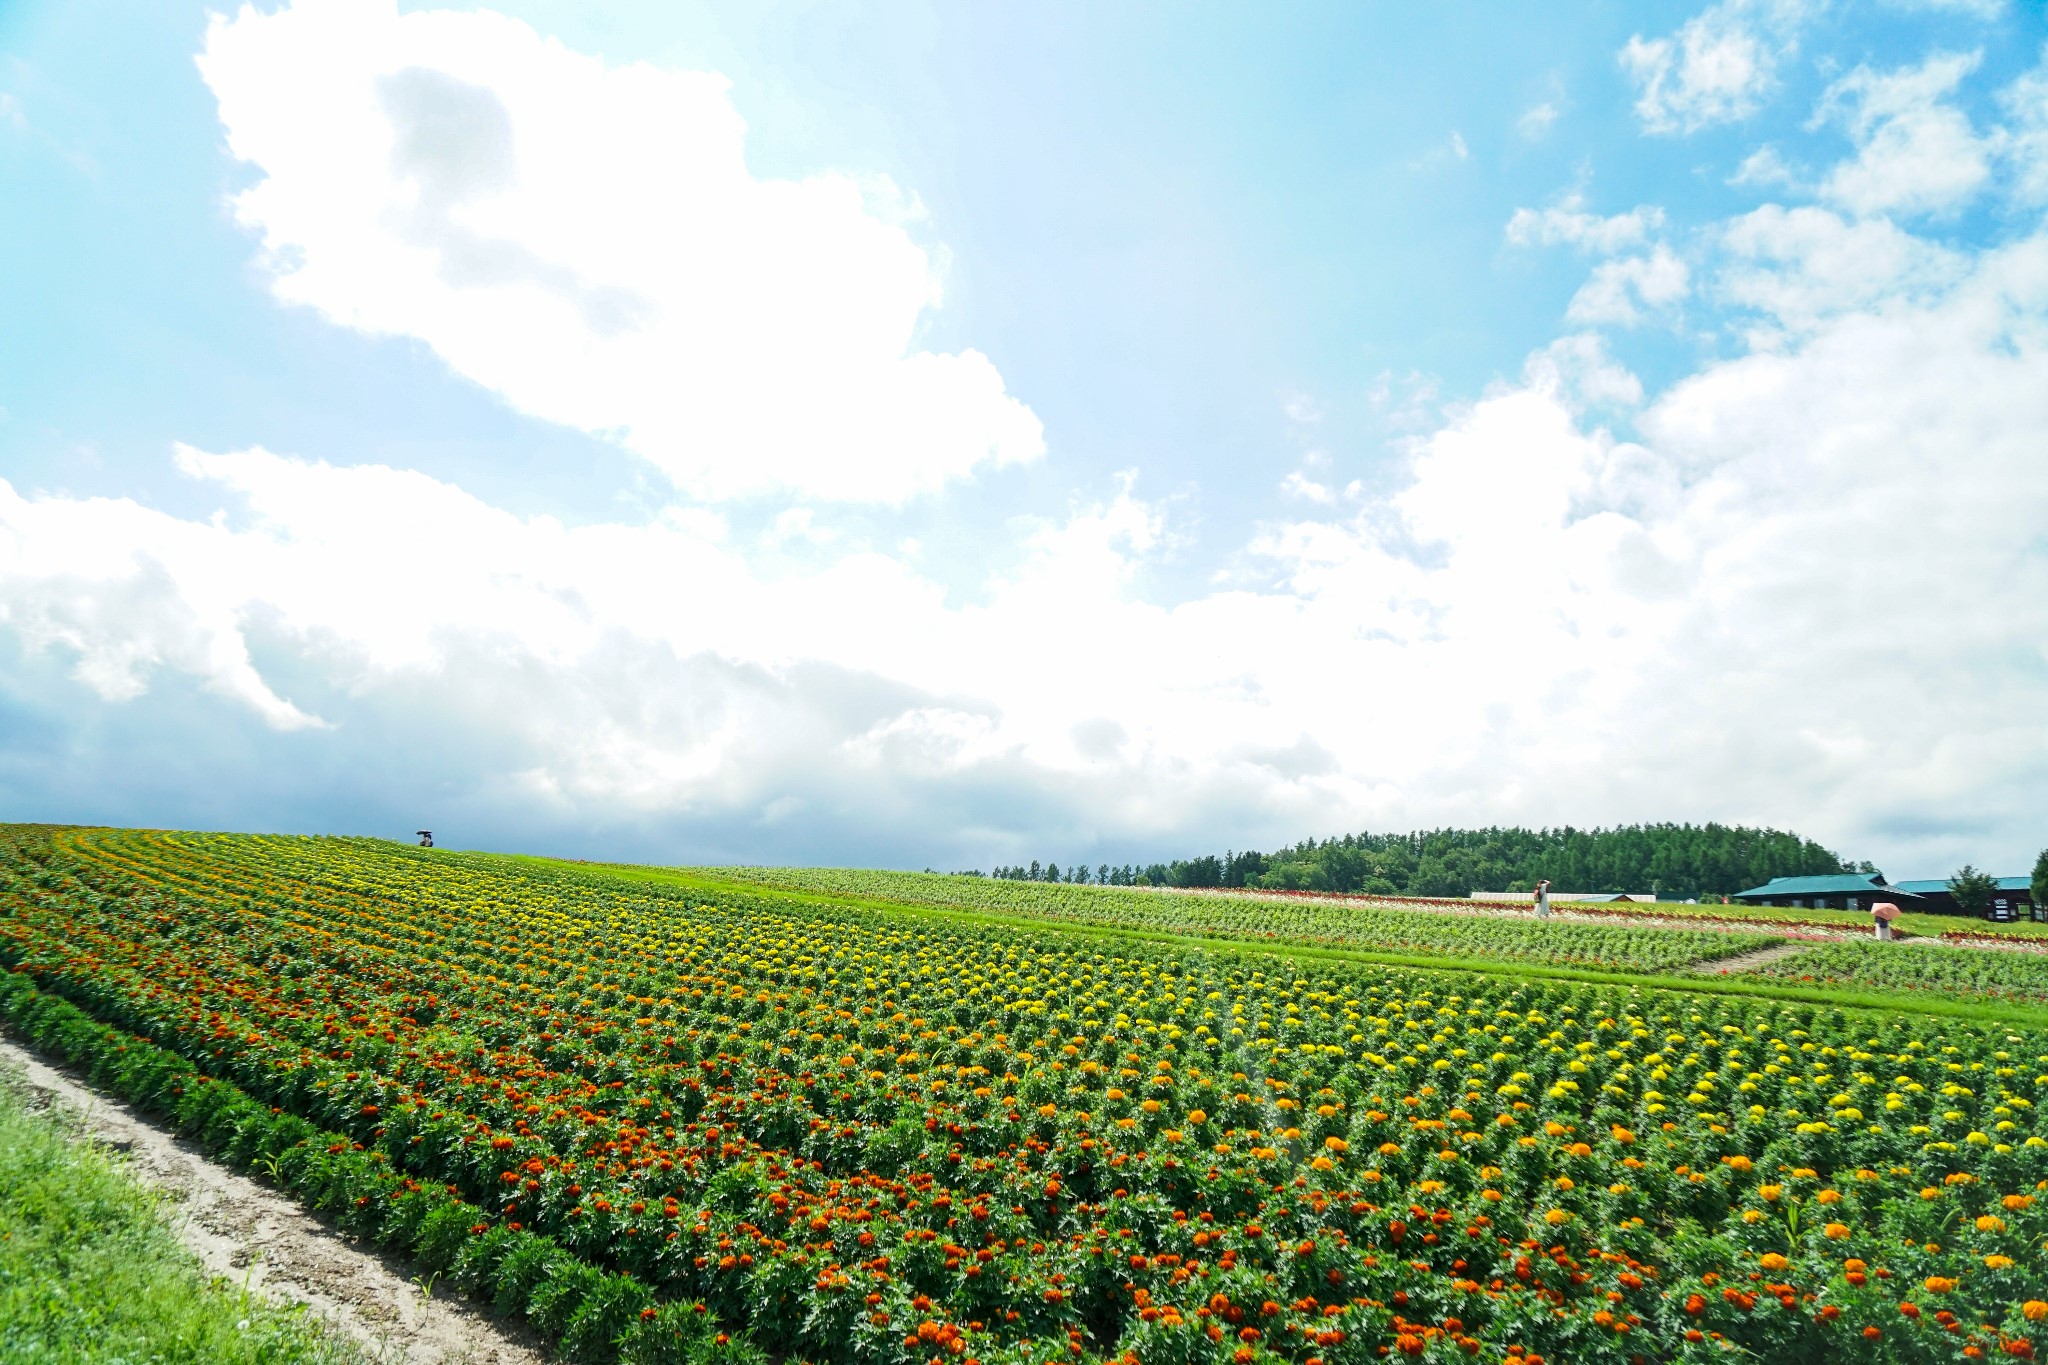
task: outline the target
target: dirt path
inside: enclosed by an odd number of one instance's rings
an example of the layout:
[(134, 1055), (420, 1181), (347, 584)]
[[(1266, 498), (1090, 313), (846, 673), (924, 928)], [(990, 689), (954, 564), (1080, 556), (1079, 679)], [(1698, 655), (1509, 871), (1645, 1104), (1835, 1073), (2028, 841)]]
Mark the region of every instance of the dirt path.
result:
[[(1704, 932), (1736, 932), (1765, 934), (1815, 942), (1870, 940), (1871, 932), (1865, 923), (1822, 924), (1807, 922), (1788, 923), (1729, 915), (1667, 915), (1650, 912), (1574, 909), (1574, 902), (1553, 902), (1551, 921), (1617, 927), (1673, 928)], [(1537, 922), (1532, 907), (1520, 902), (1487, 901), (1430, 902), (1342, 893), (1286, 894), (1236, 888), (1192, 888), (1160, 887), (1147, 890), (1167, 896), (1211, 897), (1224, 896), (1275, 906), (1308, 903), (1463, 917), (1493, 918)], [(2048, 942), (1968, 931), (1969, 920), (1961, 920), (1954, 938), (1902, 936), (1899, 942), (2000, 951), (2048, 953)]]
[(1693, 970), (1700, 974), (1731, 975), (1750, 971), (1805, 952), (1813, 946), (1812, 941), (1802, 942), (1789, 942), (1725, 958), (1710, 959), (1697, 965)]
[(129, 1171), (143, 1185), (164, 1192), (174, 1204), (174, 1231), (211, 1274), (282, 1301), (303, 1303), (345, 1337), (360, 1343), (380, 1361), (418, 1365), (539, 1365), (547, 1359), (536, 1343), (462, 1302), (439, 1294), (429, 1300), (395, 1263), (361, 1247), (312, 1218), (287, 1197), (213, 1163), (192, 1146), (165, 1133), (119, 1101), (53, 1068), (14, 1040), (0, 1037), (0, 1067), (19, 1073), (32, 1100), (79, 1111), (89, 1136), (125, 1155)]

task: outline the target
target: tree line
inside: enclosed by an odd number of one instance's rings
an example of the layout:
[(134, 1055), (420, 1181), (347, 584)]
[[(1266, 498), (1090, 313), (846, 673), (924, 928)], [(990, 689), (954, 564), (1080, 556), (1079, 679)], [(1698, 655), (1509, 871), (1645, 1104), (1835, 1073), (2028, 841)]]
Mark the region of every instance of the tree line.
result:
[(1435, 830), (1396, 834), (1361, 833), (1299, 843), (1270, 853), (1236, 851), (1141, 865), (1033, 863), (995, 868), (992, 876), (1014, 880), (1114, 885), (1307, 890), (1462, 898), (1474, 891), (1525, 891), (1547, 877), (1558, 891), (1656, 893), (1667, 900), (1731, 894), (1779, 877), (1877, 871), (1867, 862), (1852, 864), (1811, 840), (1779, 830), (1717, 824), (1664, 823), (1598, 828)]

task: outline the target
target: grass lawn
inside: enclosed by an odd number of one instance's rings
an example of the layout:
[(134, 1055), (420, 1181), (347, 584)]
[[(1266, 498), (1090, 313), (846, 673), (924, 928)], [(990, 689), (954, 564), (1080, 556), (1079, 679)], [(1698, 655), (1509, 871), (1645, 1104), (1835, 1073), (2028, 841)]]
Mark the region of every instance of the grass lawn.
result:
[(297, 1365), (301, 1362), (357, 1362), (363, 1357), (294, 1310), (284, 1309), (205, 1275), (200, 1264), (177, 1244), (155, 1195), (132, 1180), (105, 1150), (84, 1139), (74, 1119), (56, 1111), (31, 1112), (11, 1078), (0, 1073), (0, 1361), (145, 1365)]

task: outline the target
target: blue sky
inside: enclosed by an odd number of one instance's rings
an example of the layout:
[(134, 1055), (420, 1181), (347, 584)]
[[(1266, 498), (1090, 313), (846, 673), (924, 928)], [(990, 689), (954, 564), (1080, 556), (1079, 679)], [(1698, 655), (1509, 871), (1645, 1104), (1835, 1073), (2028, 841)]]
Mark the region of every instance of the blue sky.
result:
[(985, 866), (1023, 856), (1115, 861), (1369, 827), (1727, 818), (1788, 825), (1909, 876), (1971, 860), (2017, 871), (2048, 838), (2048, 454), (2042, 450), (2048, 25), (2038, 4), (1722, 0), (1718, 5), (1432, 6), (489, 6), (13, 4), (0, 26), (0, 816), (397, 833), (430, 823), (457, 843), (655, 857)]

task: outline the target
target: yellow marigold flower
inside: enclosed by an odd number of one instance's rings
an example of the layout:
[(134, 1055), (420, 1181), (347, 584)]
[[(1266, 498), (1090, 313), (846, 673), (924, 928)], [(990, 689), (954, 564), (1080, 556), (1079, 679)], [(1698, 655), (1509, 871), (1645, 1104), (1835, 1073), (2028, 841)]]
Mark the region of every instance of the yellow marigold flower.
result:
[(1348, 1143), (1342, 1138), (1334, 1136), (1324, 1138), (1324, 1145), (1327, 1150), (1340, 1154), (1348, 1151)]
[(1957, 1282), (1951, 1278), (1939, 1276), (1930, 1276), (1923, 1281), (1923, 1287), (1929, 1294), (1935, 1294), (1951, 1292), (1956, 1288)]
[(1984, 1257), (1984, 1263), (1987, 1268), (1995, 1270), (2009, 1268), (2014, 1264), (2013, 1258), (2000, 1254), (1991, 1254)]
[(2048, 1319), (2048, 1301), (2033, 1299), (2022, 1303), (2021, 1310), (2023, 1317), (2030, 1322), (2039, 1322)]
[(1983, 1215), (1975, 1219), (1976, 1230), (1983, 1233), (1991, 1233), (2005, 1230), (2006, 1225), (2004, 1220), (1992, 1215)]
[(1762, 1255), (1759, 1263), (1764, 1270), (1775, 1272), (1788, 1268), (1790, 1262), (1784, 1255), (1773, 1252)]
[(1555, 1227), (1563, 1225), (1571, 1220), (1572, 1214), (1565, 1210), (1553, 1208), (1547, 1211), (1544, 1216), (1545, 1222), (1549, 1225)]
[(1851, 1234), (1850, 1228), (1845, 1224), (1838, 1222), (1830, 1222), (1824, 1226), (1824, 1235), (1828, 1238), (1834, 1240), (1842, 1240), (1848, 1238)]

